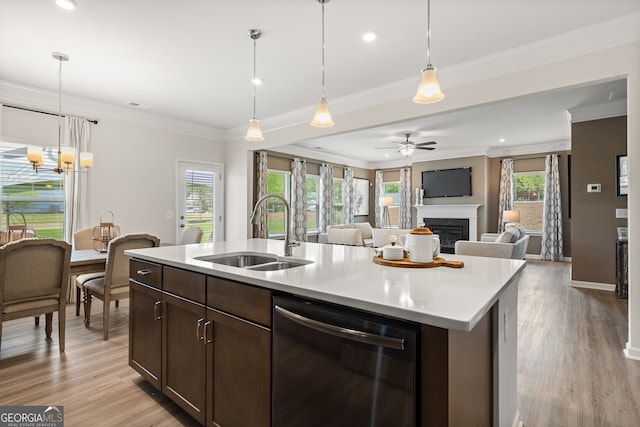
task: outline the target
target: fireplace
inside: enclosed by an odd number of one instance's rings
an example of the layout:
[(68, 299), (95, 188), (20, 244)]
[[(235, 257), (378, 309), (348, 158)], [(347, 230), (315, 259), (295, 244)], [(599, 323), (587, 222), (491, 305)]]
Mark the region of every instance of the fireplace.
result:
[(435, 234), (439, 235), (442, 253), (454, 253), (455, 243), (458, 240), (469, 240), (469, 219), (434, 218), (424, 218), (423, 220), (426, 226)]

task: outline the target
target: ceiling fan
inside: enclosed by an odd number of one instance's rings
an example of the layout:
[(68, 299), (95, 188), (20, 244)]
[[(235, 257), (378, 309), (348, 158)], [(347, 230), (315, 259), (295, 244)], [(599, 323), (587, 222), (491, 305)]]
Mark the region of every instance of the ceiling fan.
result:
[[(399, 144), (398, 151), (404, 155), (407, 156), (411, 155), (415, 149), (428, 150), (433, 150), (437, 147), (429, 147), (432, 145), (438, 144), (434, 141), (430, 141), (421, 143), (416, 143), (409, 140), (411, 134), (406, 132), (405, 137), (405, 141), (401, 141), (393, 142)], [(384, 147), (384, 149), (391, 148), (396, 148), (394, 147)]]

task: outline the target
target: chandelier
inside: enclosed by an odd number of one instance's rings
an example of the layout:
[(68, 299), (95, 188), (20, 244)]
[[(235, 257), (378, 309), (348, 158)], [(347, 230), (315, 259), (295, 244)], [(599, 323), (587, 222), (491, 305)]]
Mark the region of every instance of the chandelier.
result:
[[(51, 56), (59, 62), (58, 73), (58, 134), (57, 157), (56, 168), (48, 169), (59, 174), (69, 172), (86, 172), (86, 169), (93, 166), (93, 154), (89, 152), (80, 152), (80, 165), (83, 170), (74, 170), (73, 165), (75, 161), (75, 148), (67, 146), (62, 146), (62, 63), (69, 60), (69, 56), (59, 52), (53, 52)], [(32, 145), (27, 148), (27, 159), (31, 164), (36, 173), (41, 170), (44, 164), (43, 151), (42, 147)]]

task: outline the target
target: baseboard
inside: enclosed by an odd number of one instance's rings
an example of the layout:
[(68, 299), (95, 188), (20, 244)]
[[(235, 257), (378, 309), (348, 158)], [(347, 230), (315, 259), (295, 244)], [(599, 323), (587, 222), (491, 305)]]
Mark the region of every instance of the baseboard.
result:
[(615, 284), (600, 283), (572, 280), (570, 281), (571, 287), (577, 288), (581, 288), (598, 290), (602, 290), (614, 292), (615, 290)]
[(640, 348), (636, 348), (632, 347), (631, 346), (629, 342), (626, 342), (626, 347), (623, 351), (626, 357), (633, 360), (637, 360), (640, 361)]
[[(540, 254), (525, 254), (525, 259), (540, 260), (542, 260), (542, 258)], [(559, 262), (571, 262), (573, 258), (569, 257), (563, 257), (563, 260)]]

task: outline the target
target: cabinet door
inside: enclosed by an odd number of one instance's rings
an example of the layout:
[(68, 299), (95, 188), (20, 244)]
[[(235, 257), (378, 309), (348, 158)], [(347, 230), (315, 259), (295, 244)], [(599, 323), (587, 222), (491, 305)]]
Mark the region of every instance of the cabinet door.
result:
[(205, 422), (206, 349), (204, 338), (204, 326), (206, 314), (206, 310), (203, 305), (194, 303), (167, 293), (163, 293), (163, 323), (162, 362), (162, 392), (170, 398), (202, 424)]
[(207, 308), (207, 341), (212, 341), (207, 346), (207, 370), (211, 373), (207, 374), (207, 425), (223, 427), (248, 426), (270, 426), (271, 382), (271, 340), (270, 329), (209, 308)]
[(133, 282), (130, 283), (129, 322), (129, 365), (159, 390), (161, 387), (161, 345), (162, 333), (161, 310), (161, 292), (156, 289)]

